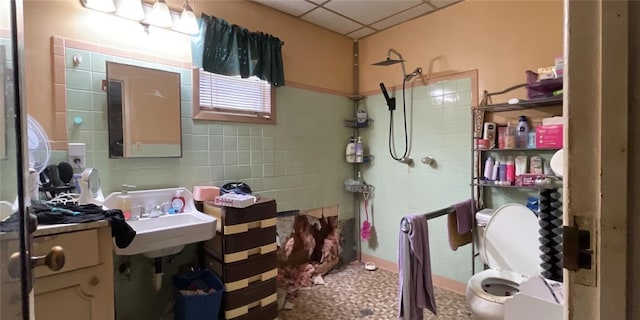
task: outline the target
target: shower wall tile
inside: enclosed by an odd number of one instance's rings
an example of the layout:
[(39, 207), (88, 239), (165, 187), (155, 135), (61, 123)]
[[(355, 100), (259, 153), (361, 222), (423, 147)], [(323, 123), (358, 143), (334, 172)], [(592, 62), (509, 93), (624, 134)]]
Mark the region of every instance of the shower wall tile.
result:
[[(376, 231), (376, 241), (362, 243), (363, 253), (376, 256), (395, 263), (397, 256), (397, 240), (401, 216), (415, 213), (420, 214), (443, 208), (471, 197), (470, 181), (471, 171), (471, 79), (459, 79), (406, 89), (407, 107), (412, 113), (409, 128), (413, 138), (410, 154), (416, 164), (412, 167), (394, 161), (389, 155), (388, 134), (389, 113), (382, 95), (366, 97), (364, 104), (370, 118), (375, 119), (373, 126), (360, 131), (366, 146), (375, 159), (371, 165), (361, 167), (364, 180), (375, 187), (375, 194), (369, 202), (370, 218)], [(469, 245), (454, 251), (449, 248), (445, 216), (428, 221), (432, 270), (434, 274), (465, 283), (471, 275), (471, 254)], [(401, 109), (396, 109), (394, 127), (396, 152), (402, 155), (404, 148), (404, 132)], [(426, 156), (432, 156), (436, 162), (435, 167), (421, 164), (420, 159)], [(395, 93), (398, 107), (403, 105), (401, 88)], [(364, 219), (364, 209), (360, 203), (361, 212)]]

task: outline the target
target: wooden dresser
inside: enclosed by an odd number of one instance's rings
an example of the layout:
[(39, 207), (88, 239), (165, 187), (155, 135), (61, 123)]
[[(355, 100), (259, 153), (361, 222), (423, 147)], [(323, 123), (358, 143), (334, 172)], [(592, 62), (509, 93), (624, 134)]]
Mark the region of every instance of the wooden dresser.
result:
[(255, 204), (245, 208), (217, 207), (211, 202), (204, 202), (204, 212), (219, 218), (216, 237), (204, 243), (204, 264), (219, 276), (225, 286), (221, 310), (224, 319), (243, 320), (266, 320), (277, 319), (278, 315), (276, 285), (277, 267), (276, 246), (276, 201), (271, 199), (262, 199)]

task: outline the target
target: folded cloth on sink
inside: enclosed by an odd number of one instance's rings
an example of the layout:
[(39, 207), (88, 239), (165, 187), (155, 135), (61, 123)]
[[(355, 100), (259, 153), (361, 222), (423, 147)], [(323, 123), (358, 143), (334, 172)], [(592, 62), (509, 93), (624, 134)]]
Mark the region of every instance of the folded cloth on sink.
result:
[[(136, 232), (125, 220), (122, 211), (118, 209), (104, 210), (99, 206), (92, 204), (86, 204), (84, 205), (58, 205), (49, 207), (38, 205), (31, 207), (31, 211), (37, 218), (38, 224), (45, 225), (83, 223), (105, 220), (109, 222), (116, 245), (120, 248), (126, 248), (134, 239)], [(19, 230), (19, 214), (16, 212), (0, 223), (0, 231), (4, 232), (15, 231)]]

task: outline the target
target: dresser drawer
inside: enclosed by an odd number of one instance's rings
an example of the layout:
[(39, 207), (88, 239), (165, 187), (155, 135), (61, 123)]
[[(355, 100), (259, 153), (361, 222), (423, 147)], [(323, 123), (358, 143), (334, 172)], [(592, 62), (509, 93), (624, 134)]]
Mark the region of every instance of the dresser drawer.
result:
[(278, 318), (277, 301), (277, 293), (273, 293), (272, 295), (238, 308), (224, 311), (225, 319), (230, 320), (230, 319), (237, 320), (269, 320)]
[(223, 310), (230, 310), (242, 307), (251, 303), (268, 297), (277, 291), (275, 278), (272, 278), (265, 281), (255, 281), (251, 283), (246, 287), (242, 289), (226, 292), (223, 297)]
[[(205, 254), (205, 265), (219, 276), (225, 284), (230, 283), (248, 278), (275, 270), (277, 275), (277, 263), (276, 252), (272, 252), (264, 255), (255, 255), (248, 259), (242, 261), (230, 263), (224, 263), (209, 254)], [(205, 252), (209, 251), (205, 248)]]
[[(34, 268), (34, 276), (37, 278), (71, 271), (98, 265), (99, 261), (98, 228), (88, 230), (42, 236), (34, 238), (32, 244), (33, 251), (32, 256), (43, 256), (49, 253), (52, 247), (59, 246), (63, 248), (65, 257), (65, 263), (63, 268), (57, 271), (53, 271), (44, 266)], [(18, 241), (12, 240), (6, 243), (6, 252), (18, 252)], [(2, 272), (2, 281), (11, 281), (7, 272)], [(3, 261), (3, 270), (7, 270), (6, 265), (7, 261)]]
[[(217, 258), (224, 256), (224, 262), (232, 262), (245, 259), (252, 254), (259, 253), (264, 254), (275, 250), (276, 230), (276, 226), (265, 228), (258, 228), (252, 229), (246, 232), (223, 236), (222, 233), (218, 233), (215, 237), (205, 242), (205, 246), (213, 252)], [(241, 253), (246, 251), (246, 255)], [(254, 253), (252, 251), (260, 251)]]
[[(217, 217), (221, 221), (219, 231), (226, 235), (227, 231), (235, 233), (247, 231), (249, 228), (242, 230), (237, 228), (242, 228), (242, 225), (249, 225), (253, 222), (264, 220), (274, 219), (273, 225), (275, 225), (276, 211), (276, 204), (275, 200), (269, 199), (262, 199), (255, 204), (251, 206), (243, 208), (223, 207), (214, 206), (213, 202), (204, 202), (204, 212), (210, 215)], [(233, 228), (228, 228), (232, 226), (236, 226)]]

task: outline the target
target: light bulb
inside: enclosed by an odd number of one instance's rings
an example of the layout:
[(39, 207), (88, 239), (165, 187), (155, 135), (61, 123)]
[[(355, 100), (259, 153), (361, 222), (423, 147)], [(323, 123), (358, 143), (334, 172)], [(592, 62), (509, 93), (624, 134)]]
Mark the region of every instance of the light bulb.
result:
[(187, 8), (185, 8), (181, 14), (180, 20), (174, 29), (177, 31), (188, 34), (197, 34), (199, 31), (199, 27), (195, 15), (192, 11)]
[(164, 0), (156, 0), (149, 15), (145, 21), (151, 25), (159, 27), (172, 27), (173, 25), (169, 9), (167, 5)]
[(115, 10), (115, 6), (113, 0), (82, 0), (82, 2), (83, 6), (92, 9), (103, 12), (108, 12), (108, 13), (116, 11)]
[(117, 9), (116, 14), (122, 17), (133, 20), (140, 21), (144, 19), (145, 17), (141, 1), (139, 0), (121, 0), (120, 4), (119, 4)]

